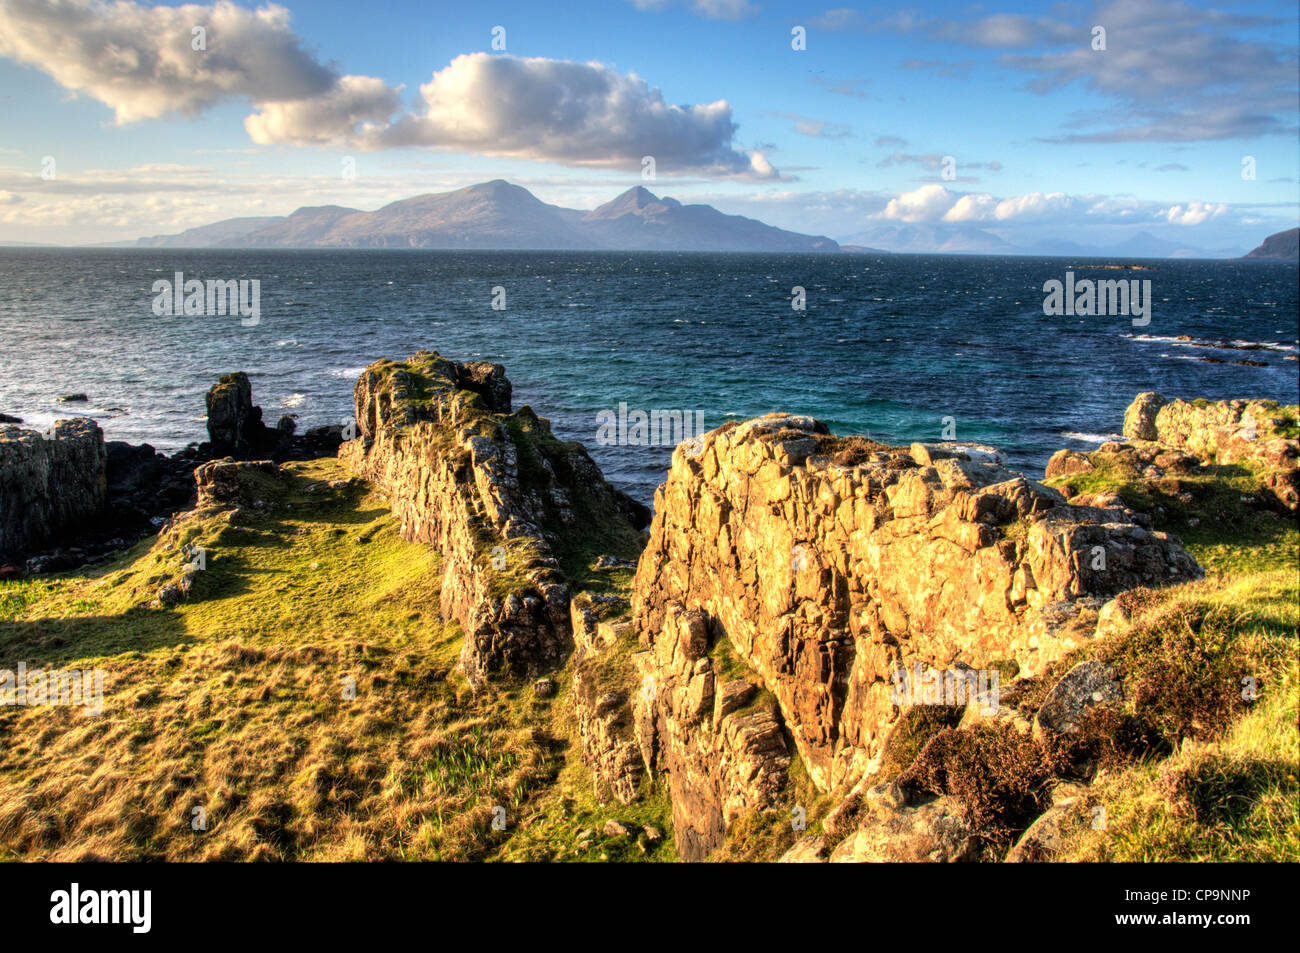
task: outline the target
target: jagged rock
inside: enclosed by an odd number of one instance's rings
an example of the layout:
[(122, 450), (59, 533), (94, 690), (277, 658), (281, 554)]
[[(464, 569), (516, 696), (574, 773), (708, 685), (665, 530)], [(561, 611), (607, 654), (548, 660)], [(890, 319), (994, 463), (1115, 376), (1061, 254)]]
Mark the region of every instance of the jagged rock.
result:
[(23, 419), (8, 414), (0, 413), (0, 424), (23, 424)]
[(358, 437), (340, 448), (340, 460), (387, 493), (404, 538), (433, 545), (442, 553), (441, 613), (458, 621), (465, 633), (459, 665), (476, 688), (493, 672), (509, 670), (532, 676), (561, 663), (571, 648), (568, 586), (551, 549), (548, 534), (574, 536), (600, 528), (635, 542), (634, 524), (645, 510), (609, 485), (580, 445), (562, 443), (551, 436), (549, 424), (526, 407), (510, 412), (511, 385), (498, 364), (456, 364), (424, 350), (403, 363), (382, 360), (367, 367), (354, 388)]
[(1285, 435), (1295, 424), (1295, 411), (1268, 400), (1186, 401), (1179, 399), (1169, 401), (1157, 394), (1141, 393), (1125, 413), (1125, 435), (1153, 446), (1142, 448), (1155, 469), (1152, 478), (1158, 478), (1161, 471), (1190, 472), (1202, 461), (1222, 465), (1245, 464), (1259, 472), (1263, 488), (1291, 512), (1300, 511), (1300, 440)]
[(776, 805), (786, 787), (790, 757), (776, 705), (770, 697), (761, 697), (747, 707), (734, 708), (722, 715), (715, 708), (715, 674), (707, 656), (713, 641), (702, 613), (670, 606), (661, 629), (639, 661), (644, 676), (635, 701), (637, 738), (648, 769), (666, 774), (672, 798), (674, 835), (679, 855), (689, 861), (701, 860), (722, 844), (727, 827), (744, 812)]
[(1090, 471), (1096, 468), (1086, 453), (1065, 449), (1058, 451), (1050, 458), (1045, 471), (1045, 479), (1050, 480), (1060, 476), (1067, 476)]
[(543, 698), (549, 698), (553, 696), (555, 691), (555, 686), (553, 681), (549, 678), (543, 678), (535, 681), (533, 685), (533, 690), (536, 697)]
[[(945, 671), (958, 663), (979, 670), (1011, 660), (1029, 677), (1094, 636), (1097, 607), (1119, 591), (1196, 579), (1201, 570), (1174, 538), (1146, 529), (1123, 510), (1071, 506), (1060, 493), (969, 453), (929, 444), (922, 450), (856, 444), (833, 437), (814, 419), (773, 414), (705, 434), (698, 454), (675, 453), (668, 479), (656, 494), (656, 514), (634, 583), (631, 623), (647, 652), (640, 675), (656, 687), (653, 703), (638, 701), (637, 728), (643, 754), (668, 773), (683, 856), (706, 853), (717, 840), (724, 786), (712, 716), (716, 687), (711, 673), (694, 671), (696, 660), (723, 641), (773, 703), (771, 721), (789, 730), (815, 787), (826, 792), (865, 776), (899, 714), (890, 675), (915, 663)], [(780, 791), (780, 778), (764, 778), (767, 789)]]
[(268, 479), (276, 479), (280, 474), (280, 467), (272, 461), (238, 461), (227, 459), (208, 462), (195, 469), (194, 476), (197, 488), (197, 503), (199, 507), (233, 508), (250, 506), (256, 508), (266, 503)]
[[(629, 692), (631, 679), (622, 657), (626, 651), (626, 639), (622, 648), (606, 622), (598, 621), (594, 596), (584, 592), (573, 599), (570, 609), (574, 643), (572, 697), (584, 762), (592, 769), (595, 796), (598, 801), (613, 799), (626, 805), (636, 800), (645, 770), (634, 728), (634, 714)], [(606, 626), (603, 638), (597, 631)]]
[(64, 403), (83, 403), (88, 402), (88, 396), (84, 393), (74, 393), (67, 395), (61, 396), (57, 398), (57, 402)]
[(1122, 701), (1124, 697), (1123, 689), (1113, 670), (1098, 660), (1092, 659), (1078, 664), (1063, 676), (1054, 686), (1033, 720), (1035, 734), (1040, 735), (1046, 732), (1070, 732), (1076, 730), (1076, 723), (1086, 710), (1094, 705)]
[(223, 375), (206, 396), (207, 428), (213, 453), (219, 456), (240, 456), (263, 446), (266, 442), (261, 409), (253, 404), (250, 382), (245, 372)]
[(1160, 395), (1153, 392), (1144, 392), (1139, 394), (1125, 412), (1122, 431), (1126, 438), (1153, 441), (1157, 439), (1156, 417), (1159, 411), (1168, 401)]
[(85, 417), (55, 423), (50, 437), (9, 424), (0, 425), (0, 559), (18, 559), (98, 519), (103, 510), (107, 494), (106, 455), (102, 431), (94, 421)]

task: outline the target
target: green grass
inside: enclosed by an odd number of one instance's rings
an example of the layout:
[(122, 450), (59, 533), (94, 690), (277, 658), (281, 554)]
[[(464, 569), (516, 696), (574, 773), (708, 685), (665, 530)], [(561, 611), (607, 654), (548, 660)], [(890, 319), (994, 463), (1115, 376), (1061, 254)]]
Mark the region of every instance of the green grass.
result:
[(1230, 573), (1294, 567), (1300, 539), (1295, 516), (1284, 514), (1268, 504), (1268, 491), (1261, 488), (1258, 475), (1245, 465), (1205, 465), (1189, 475), (1170, 475), (1153, 484), (1116, 454), (1091, 454), (1095, 470), (1047, 481), (1071, 497), (1079, 494), (1116, 493), (1131, 509), (1151, 515), (1156, 529), (1175, 534), (1206, 571)]
[[(628, 810), (597, 804), (568, 716), (557, 698), (539, 699), (528, 683), (502, 678), (477, 697), (454, 668), (462, 640), (459, 627), (438, 617), (440, 557), (425, 547), (403, 541), (382, 497), (357, 482), (340, 491), (322, 484), (348, 476), (333, 459), (287, 465), (288, 479), (258, 487), (270, 506), (230, 524), (225, 511), (191, 516), (105, 565), (55, 577), (0, 583), (0, 667), (95, 668), (105, 673), (105, 710), (99, 717), (68, 707), (0, 707), (0, 860), (475, 860), (572, 858), (574, 822), (602, 828), (609, 817), (640, 818), (664, 834), (654, 845), (590, 843), (582, 859), (673, 860), (669, 809), (662, 793)], [(188, 571), (179, 550), (189, 541), (205, 547), (208, 561), (187, 601), (172, 610), (154, 605), (158, 588)], [(190, 828), (195, 806), (207, 811), (207, 830)], [(552, 676), (566, 686), (568, 668)], [(504, 830), (493, 826), (503, 810)]]
[[(1081, 824), (1069, 830), (1059, 859), (1069, 861), (1264, 861), (1294, 863), (1300, 860), (1300, 753), (1296, 727), (1300, 714), (1300, 673), (1297, 658), (1297, 634), (1300, 629), (1300, 595), (1294, 570), (1259, 573), (1237, 578), (1218, 577), (1177, 589), (1140, 624), (1139, 632), (1167, 627), (1172, 620), (1181, 620), (1200, 646), (1231, 645), (1240, 653), (1257, 684), (1257, 698), (1222, 729), (1196, 737), (1190, 732), (1169, 757), (1151, 757), (1106, 771), (1094, 783), (1089, 795), (1104, 811), (1104, 828)], [(1232, 684), (1219, 687), (1239, 698), (1242, 686), (1235, 672), (1224, 674)]]

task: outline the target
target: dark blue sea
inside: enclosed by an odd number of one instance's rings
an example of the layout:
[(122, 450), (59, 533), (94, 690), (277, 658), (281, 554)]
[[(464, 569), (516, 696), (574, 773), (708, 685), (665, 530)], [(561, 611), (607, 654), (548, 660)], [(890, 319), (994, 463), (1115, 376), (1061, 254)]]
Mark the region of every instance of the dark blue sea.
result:
[[(1152, 260), (1153, 271), (1092, 271), (1098, 260), (931, 256), (361, 251), (56, 250), (0, 249), (0, 409), (42, 429), (57, 418), (84, 414), (98, 418), (109, 440), (146, 441), (167, 451), (204, 438), (204, 393), (221, 373), (246, 370), (269, 422), (296, 413), (300, 427), (339, 422), (351, 414), (352, 385), (365, 364), (382, 357), (401, 359), (424, 347), (456, 360), (485, 359), (506, 364), (518, 405), (530, 404), (563, 438), (583, 441), (613, 481), (647, 502), (666, 471), (671, 448), (597, 445), (597, 414), (625, 402), (630, 409), (701, 412), (707, 427), (776, 410), (814, 414), (838, 433), (864, 433), (891, 442), (940, 439), (945, 417), (953, 417), (958, 439), (996, 444), (1008, 451), (1013, 464), (1037, 475), (1054, 449), (1089, 448), (1120, 428), (1123, 410), (1139, 390), (1193, 398), (1268, 397), (1294, 404), (1299, 391), (1297, 269), (1293, 263)], [(1043, 283), (1073, 270), (1077, 277), (1151, 280), (1153, 307), (1149, 326), (1133, 327), (1130, 317), (1043, 316)], [(237, 316), (155, 316), (153, 283), (179, 271), (187, 278), (260, 281), (260, 323), (246, 328)], [(90, 396), (86, 405), (61, 405), (55, 398), (76, 391)], [(792, 287), (806, 289), (806, 311), (791, 309)], [(504, 311), (491, 308), (497, 287), (505, 289)]]

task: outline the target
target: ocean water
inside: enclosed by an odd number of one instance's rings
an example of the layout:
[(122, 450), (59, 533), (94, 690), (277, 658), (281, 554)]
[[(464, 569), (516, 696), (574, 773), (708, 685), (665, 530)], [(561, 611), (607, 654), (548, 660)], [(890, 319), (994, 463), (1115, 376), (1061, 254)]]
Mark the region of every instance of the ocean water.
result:
[[(367, 362), (433, 349), (452, 359), (500, 361), (515, 385), (515, 400), (550, 418), (557, 436), (583, 441), (611, 480), (647, 503), (667, 470), (671, 447), (599, 445), (598, 414), (603, 410), (684, 411), (701, 415), (706, 428), (776, 410), (813, 414), (839, 433), (863, 433), (892, 442), (939, 439), (949, 416), (958, 439), (995, 444), (1008, 452), (1012, 465), (1039, 477), (1050, 453), (1064, 446), (1087, 449), (1120, 428), (1123, 410), (1140, 390), (1169, 396), (1298, 400), (1297, 270), (1292, 263), (1158, 260), (1154, 270), (1087, 272), (1087, 260), (930, 256), (364, 251), (54, 250), (0, 249), (0, 409), (42, 429), (58, 417), (93, 415), (111, 440), (144, 441), (168, 451), (205, 438), (203, 395), (221, 373), (247, 370), (268, 422), (296, 413), (301, 427), (340, 422), (352, 413), (352, 384)], [(1077, 277), (1151, 280), (1153, 304), (1150, 325), (1135, 328), (1127, 316), (1043, 316), (1043, 284), (1073, 268)], [(237, 316), (156, 316), (152, 284), (179, 271), (187, 278), (260, 281), (260, 322), (246, 328)], [(58, 395), (85, 391), (89, 404), (58, 404)], [(792, 287), (806, 289), (806, 311), (791, 309)], [(497, 287), (505, 290), (504, 310), (491, 307)]]

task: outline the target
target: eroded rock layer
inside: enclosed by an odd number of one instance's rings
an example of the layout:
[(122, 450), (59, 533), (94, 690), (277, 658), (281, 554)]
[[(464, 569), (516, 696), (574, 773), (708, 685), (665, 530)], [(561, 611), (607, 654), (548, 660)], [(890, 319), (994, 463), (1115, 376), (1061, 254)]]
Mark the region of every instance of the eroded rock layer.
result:
[[(1097, 606), (1121, 590), (1195, 579), (1201, 570), (1177, 540), (1139, 524), (1125, 509), (1071, 506), (1060, 493), (1005, 469), (992, 453), (950, 445), (916, 445), (910, 450), (832, 436), (813, 418), (772, 415), (712, 432), (697, 446), (678, 448), (666, 483), (658, 491), (648, 547), (638, 565), (632, 601), (632, 625), (643, 648), (642, 749), (670, 778), (679, 851), (698, 857), (716, 845), (738, 806), (769, 802), (782, 785), (787, 734), (817, 789), (828, 790), (856, 781), (870, 770), (889, 726), (897, 717), (895, 673), (915, 667), (986, 669), (1014, 662), (1022, 673), (1034, 673), (1095, 633)], [(724, 679), (713, 670), (731, 653), (739, 662)], [(760, 699), (727, 714), (725, 697)]]
[(100, 515), (106, 498), (106, 455), (102, 430), (88, 417), (57, 422), (49, 436), (13, 425), (0, 425), (0, 563), (35, 550)]
[(405, 538), (433, 545), (442, 555), (441, 611), (445, 618), (458, 620), (466, 635), (460, 663), (475, 684), (503, 668), (529, 675), (561, 663), (571, 647), (569, 587), (560, 561), (581, 554), (594, 533), (626, 541), (635, 538), (634, 524), (645, 510), (610, 486), (580, 444), (562, 443), (551, 435), (549, 424), (526, 407), (512, 413), (510, 384), (499, 364), (457, 364), (427, 350), (402, 363), (379, 361), (366, 368), (354, 390), (358, 436), (341, 447), (340, 460), (387, 492)]

